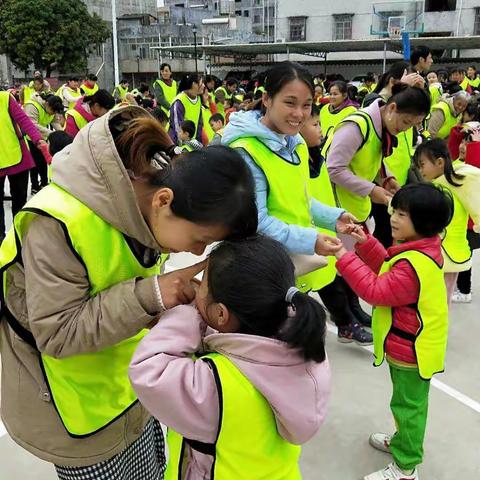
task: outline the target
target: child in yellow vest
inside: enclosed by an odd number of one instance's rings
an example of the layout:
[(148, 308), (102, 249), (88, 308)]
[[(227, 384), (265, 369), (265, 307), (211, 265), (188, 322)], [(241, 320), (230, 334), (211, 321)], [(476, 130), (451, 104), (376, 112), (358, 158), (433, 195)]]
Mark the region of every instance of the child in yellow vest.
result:
[(469, 217), (473, 219), (475, 232), (480, 232), (480, 169), (459, 161), (452, 162), (446, 143), (438, 138), (424, 143), (417, 147), (415, 155), (415, 163), (425, 180), (437, 183), (451, 192), (454, 202), (454, 212), (453, 217), (442, 237), (442, 249), (445, 263), (444, 269), (449, 303), (451, 300), (459, 272), (469, 270), (472, 265), (472, 256), (467, 237), (468, 221)]
[(359, 227), (351, 235), (356, 239), (355, 252), (347, 252), (345, 248), (337, 252), (337, 269), (358, 295), (374, 307), (372, 326), (374, 345), (375, 366), (381, 365), (386, 356), (394, 389), (390, 405), (396, 425), (396, 433), (392, 435), (377, 433), (371, 435), (370, 444), (375, 448), (392, 454), (394, 461), (384, 469), (366, 476), (363, 480), (419, 480), (417, 466), (423, 461), (423, 444), (427, 418), (430, 380), (433, 375), (443, 371), (447, 340), (448, 324), (447, 296), (442, 269), (443, 263), (440, 234), (452, 218), (453, 206), (451, 196), (442, 189), (431, 184), (422, 183), (407, 185), (399, 190), (392, 199), (391, 228), (395, 245), (386, 250), (379, 241)]
[(169, 310), (139, 345), (130, 366), (130, 378), (141, 402), (154, 416), (169, 427), (168, 440), (170, 456), (165, 479), (200, 480), (216, 477), (220, 480), (301, 480), (298, 464), (300, 446), (317, 432), (324, 419), (330, 387), (330, 373), (325, 351), (325, 312), (315, 300), (295, 289), (294, 266), (283, 246), (271, 238), (258, 236), (244, 240), (221, 243), (210, 255), (206, 272), (196, 296), (196, 306), (183, 306)]

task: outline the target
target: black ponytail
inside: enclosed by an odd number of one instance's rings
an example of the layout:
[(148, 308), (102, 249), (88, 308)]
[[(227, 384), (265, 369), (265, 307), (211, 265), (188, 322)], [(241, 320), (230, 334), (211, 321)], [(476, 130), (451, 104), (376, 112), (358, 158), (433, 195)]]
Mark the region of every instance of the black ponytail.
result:
[(424, 89), (417, 87), (411, 87), (402, 83), (396, 83), (392, 89), (392, 95), (388, 101), (387, 104), (395, 103), (397, 107), (397, 111), (400, 113), (416, 115), (428, 115), (430, 111), (430, 96)]
[(326, 323), (326, 315), (324, 310), (321, 305), (307, 294), (297, 292), (292, 299), (293, 316), (287, 318), (276, 337), (283, 341), (293, 348), (299, 348), (302, 352), (305, 360), (312, 360), (319, 363), (323, 362), (326, 358), (325, 345)]
[(240, 323), (239, 333), (254, 335), (278, 339), (299, 350), (305, 360), (320, 362), (325, 361), (325, 313), (321, 305), (308, 295), (298, 292), (294, 294), (290, 304), (285, 299), (287, 292), (295, 283), (294, 266), (283, 245), (269, 237), (256, 236), (234, 242), (224, 241), (211, 252), (208, 267), (208, 283), (210, 295), (214, 302), (224, 304)]

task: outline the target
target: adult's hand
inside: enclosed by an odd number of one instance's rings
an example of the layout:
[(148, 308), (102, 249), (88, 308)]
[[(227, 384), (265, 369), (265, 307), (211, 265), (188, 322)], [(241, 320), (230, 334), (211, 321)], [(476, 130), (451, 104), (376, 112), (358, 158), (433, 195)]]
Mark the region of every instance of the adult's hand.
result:
[(342, 248), (342, 243), (338, 238), (332, 237), (324, 234), (318, 233), (315, 248), (315, 253), (319, 255), (325, 255), (323, 256), (333, 255)]
[(394, 177), (390, 177), (384, 182), (383, 186), (387, 191), (393, 195), (401, 188), (400, 185)]
[(375, 186), (370, 193), (370, 197), (372, 202), (374, 203), (388, 205), (389, 202), (393, 195), (390, 192), (383, 188), (379, 186)]
[(338, 219), (336, 223), (336, 232), (344, 234), (348, 234), (352, 231), (355, 226), (355, 222), (359, 222), (358, 221), (355, 216), (348, 212), (344, 212)]
[(207, 259), (192, 266), (174, 271), (157, 277), (164, 306), (169, 309), (182, 304), (189, 304), (194, 300), (196, 293), (197, 283), (194, 277), (206, 268)]
[(424, 87), (425, 81), (423, 77), (420, 74), (416, 73), (412, 73), (408, 74), (406, 68), (400, 82), (408, 85), (412, 87), (416, 86), (422, 88)]

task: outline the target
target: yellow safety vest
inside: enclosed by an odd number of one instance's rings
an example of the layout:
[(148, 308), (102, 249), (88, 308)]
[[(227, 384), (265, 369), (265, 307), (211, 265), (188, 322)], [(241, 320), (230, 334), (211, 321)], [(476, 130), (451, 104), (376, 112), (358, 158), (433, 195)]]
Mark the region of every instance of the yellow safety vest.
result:
[(85, 95), (90, 96), (94, 95), (99, 89), (99, 87), (97, 83), (96, 83), (94, 87), (92, 88), (87, 87), (84, 83), (81, 87), (81, 88), (85, 93)]
[(325, 139), (331, 131), (333, 131), (338, 124), (348, 116), (356, 112), (358, 110), (353, 106), (349, 106), (344, 108), (336, 113), (331, 113), (329, 105), (325, 105), (320, 111), (320, 122), (322, 133)]
[(118, 91), (119, 97), (121, 101), (124, 101), (128, 92), (128, 87), (122, 87), (121, 84), (118, 84), (114, 89), (112, 96), (115, 96), (116, 91)]
[(455, 116), (452, 114), (449, 106), (446, 102), (441, 101), (432, 107), (432, 111), (435, 110), (441, 110), (444, 115), (444, 122), (437, 134), (437, 138), (446, 139), (448, 138), (453, 127), (460, 123), (462, 116), (462, 114)]
[(74, 120), (79, 130), (85, 126), (89, 123), (87, 119), (86, 120), (79, 111), (74, 109), (71, 109), (66, 112), (66, 117), (71, 116)]
[(207, 137), (209, 143), (212, 140), (215, 134), (209, 122), (212, 115), (210, 108), (206, 107), (202, 105), (202, 113), (203, 127)]
[(26, 85), (24, 86), (23, 91), (23, 105), (24, 105), (30, 100), (32, 96), (35, 92), (35, 90), (33, 87), (33, 82), (29, 82), (31, 83), (29, 85)]
[(465, 76), (464, 80), (460, 83), (460, 87), (464, 90), (468, 90), (467, 89), (470, 83), (468, 77)]
[(262, 94), (267, 91), (266, 90), (264, 86), (259, 86), (254, 89), (254, 94), (258, 93), (256, 92), (261, 92)]
[(288, 442), (279, 435), (274, 414), (268, 402), (243, 373), (227, 358), (214, 352), (195, 361), (204, 361), (208, 363), (214, 376), (218, 390), (220, 410), (217, 439), (214, 443), (208, 444), (186, 439), (171, 429), (168, 430), (167, 439), (169, 450), (169, 460), (164, 480), (177, 480), (183, 478), (182, 474), (185, 458), (185, 444), (193, 449), (212, 456), (212, 469), (206, 478), (222, 480), (302, 480), (298, 464), (301, 447)]
[[(313, 276), (309, 274), (297, 278), (297, 282), (301, 287), (302, 291), (318, 290), (333, 282), (336, 275), (336, 260), (334, 256), (327, 256), (328, 265), (318, 270)], [(335, 200), (332, 187), (328, 173), (327, 167), (324, 160), (320, 167), (320, 174), (316, 177), (310, 177), (310, 190), (312, 197), (324, 204), (335, 208)], [(326, 229), (318, 228), (319, 232), (335, 237), (337, 232)]]
[[(174, 80), (172, 80), (172, 85), (170, 86), (166, 84), (163, 80), (157, 79), (154, 84), (154, 86), (157, 85), (162, 88), (164, 96), (167, 102), (172, 105), (177, 96), (177, 82)], [(170, 114), (170, 110), (163, 107), (161, 107), (164, 112), (169, 116)]]
[(39, 113), (38, 122), (40, 126), (46, 127), (51, 124), (55, 117), (55, 115), (52, 115), (48, 114), (43, 106), (35, 100), (29, 100), (26, 104), (33, 104)]
[[(232, 98), (232, 94), (231, 94), (227, 91), (225, 87), (221, 86), (215, 90), (215, 95), (219, 92), (223, 92), (224, 94), (224, 98), (226, 99), (230, 99)], [(216, 101), (218, 112), (219, 113), (223, 115), (225, 118), (225, 108), (223, 102), (218, 102)]]
[[(420, 377), (428, 381), (435, 373), (443, 372), (447, 342), (448, 326), (448, 309), (446, 288), (442, 268), (432, 259), (422, 252), (410, 250), (401, 253), (384, 262), (380, 271), (380, 275), (390, 270), (399, 260), (407, 260), (414, 269), (420, 284), (420, 295), (416, 306), (418, 319), (420, 327), (416, 334), (412, 336)], [(384, 346), (387, 336), (391, 329), (393, 321), (392, 314), (392, 307), (376, 306), (373, 311), (372, 322), (372, 329), (374, 344), (375, 367), (381, 365), (384, 359)]]
[[(452, 262), (458, 265), (468, 264), (466, 269), (469, 268), (472, 255), (467, 238), (467, 234), (469, 215), (467, 211), (459, 199), (456, 192), (456, 188), (445, 181), (441, 183), (441, 186), (447, 189), (451, 193), (453, 200), (453, 206), (454, 210), (451, 222), (448, 225), (442, 235), (442, 253)], [(458, 165), (458, 162), (454, 162), (454, 167)], [(461, 183), (461, 179), (457, 182)]]
[(201, 98), (198, 96), (195, 104), (185, 92), (181, 92), (173, 101), (173, 105), (176, 101), (180, 101), (184, 107), (185, 112), (184, 119), (185, 121), (190, 120), (195, 124), (195, 133), (193, 137), (195, 139), (197, 135), (200, 118), (202, 114), (202, 107)]
[[(299, 164), (290, 163), (273, 152), (255, 137), (237, 139), (228, 146), (235, 148), (243, 148), (263, 171), (266, 177), (268, 184), (267, 206), (269, 215), (275, 217), (288, 224), (311, 228), (318, 228), (314, 225), (310, 210), (311, 197), (310, 192), (310, 179), (308, 162), (309, 158), (308, 149), (304, 143), (300, 143), (295, 150), (300, 160)], [(305, 291), (312, 289), (317, 290), (325, 286), (325, 276), (321, 268), (297, 279), (297, 287)]]
[(431, 86), (429, 86), (429, 91), (431, 99), (431, 104), (432, 108), (435, 104), (437, 104), (442, 94), (440, 87), (433, 85)]
[[(82, 94), (80, 90), (81, 89), (75, 90), (69, 87), (65, 84), (60, 87), (59, 88), (56, 92), (55, 95), (60, 97), (63, 102), (64, 98), (63, 92), (64, 88), (67, 88), (72, 96), (78, 99), (82, 97)], [(75, 104), (76, 106), (76, 101), (72, 102), (69, 102), (68, 109), (74, 108)]]
[[(135, 278), (146, 278), (160, 273), (160, 262), (150, 266), (143, 265), (130, 248), (123, 234), (106, 222), (82, 202), (55, 184), (50, 184), (32, 198), (16, 216), (12, 227), (0, 248), (0, 265), (3, 276), (3, 294), (6, 299), (8, 292), (7, 271), (9, 267), (21, 260), (21, 246), (32, 221), (39, 215), (48, 215), (58, 220), (65, 228), (69, 246), (86, 268), (90, 285), (90, 296), (92, 297), (116, 284)], [(73, 437), (81, 438), (94, 434), (108, 425), (127, 411), (137, 400), (128, 378), (128, 367), (136, 347), (148, 330), (144, 330), (134, 336), (97, 352), (80, 354), (60, 359), (40, 353), (41, 362), (52, 400), (66, 430)], [(33, 335), (25, 330), (24, 340), (36, 349)], [(5, 317), (14, 330), (18, 331), (18, 323), (10, 314)]]
[(388, 169), (395, 177), (400, 186), (404, 186), (407, 182), (408, 178), (408, 173), (411, 166), (413, 151), (413, 127), (401, 133), (397, 136), (398, 145), (393, 150), (392, 154), (389, 156), (384, 158), (384, 162)]
[[(329, 135), (322, 153), (328, 164), (328, 152), (336, 130), (348, 122), (352, 122), (358, 125), (362, 135), (363, 141), (359, 149), (355, 154), (350, 163), (348, 168), (355, 175), (368, 181), (373, 182), (381, 168), (382, 162), (382, 142), (376, 131), (372, 120), (366, 112), (359, 110), (342, 121), (335, 129), (333, 135)], [(334, 194), (336, 201), (336, 205), (353, 214), (359, 221), (364, 222), (369, 216), (371, 209), (371, 201), (369, 196), (363, 197), (353, 193), (339, 185), (333, 184)]]
[(477, 89), (480, 87), (480, 78), (477, 76), (476, 78), (472, 80), (473, 79), (468, 79), (468, 82), (471, 87)]
[(21, 162), (22, 158), (21, 146), (20, 145), (18, 135), (9, 112), (10, 93), (4, 91), (0, 91), (0, 169), (11, 167), (17, 165)]

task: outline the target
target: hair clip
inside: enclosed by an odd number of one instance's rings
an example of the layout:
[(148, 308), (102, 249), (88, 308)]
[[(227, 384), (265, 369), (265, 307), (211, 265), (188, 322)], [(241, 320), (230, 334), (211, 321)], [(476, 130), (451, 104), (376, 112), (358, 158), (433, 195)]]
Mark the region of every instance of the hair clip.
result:
[(285, 299), (286, 303), (291, 304), (292, 304), (292, 301), (295, 294), (299, 292), (299, 290), (297, 287), (293, 286), (289, 288), (285, 296)]

